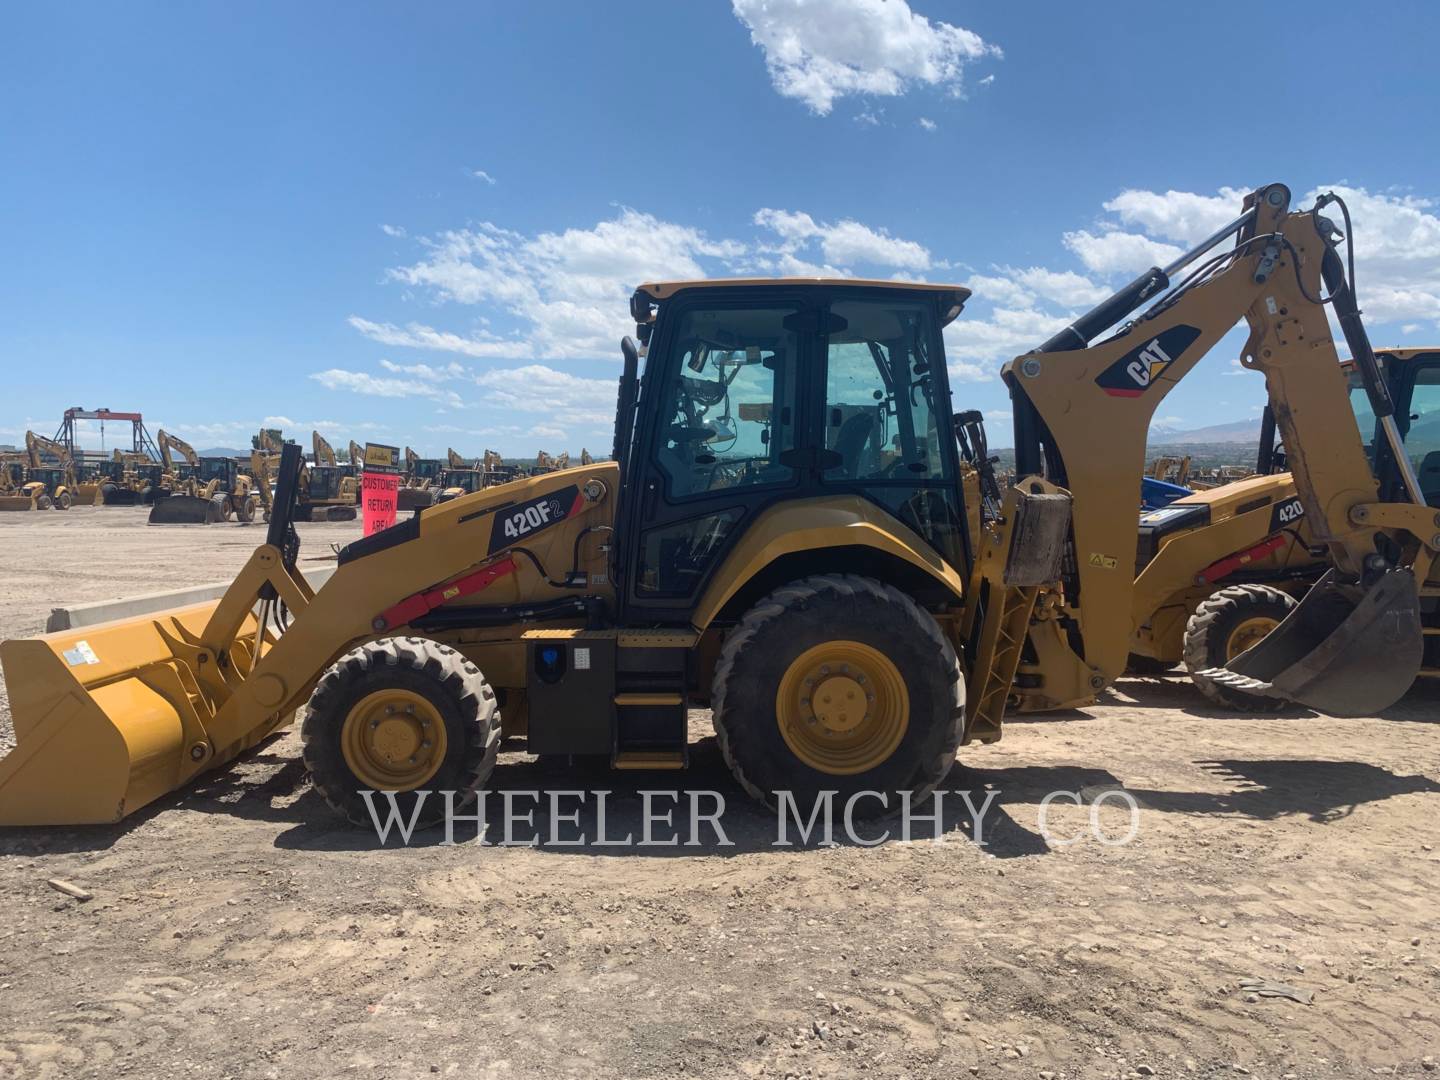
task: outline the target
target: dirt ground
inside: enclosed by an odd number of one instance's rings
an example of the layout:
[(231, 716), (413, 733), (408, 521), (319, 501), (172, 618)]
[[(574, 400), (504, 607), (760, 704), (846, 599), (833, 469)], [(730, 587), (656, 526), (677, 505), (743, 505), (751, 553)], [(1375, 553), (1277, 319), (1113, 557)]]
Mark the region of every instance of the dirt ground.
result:
[[(228, 770), (113, 827), (0, 832), (0, 1076), (9, 1077), (844, 1077), (1427, 1076), (1440, 1052), (1437, 817), (1440, 813), (1440, 692), (1424, 686), (1384, 718), (1340, 721), (1298, 712), (1258, 719), (1210, 711), (1183, 680), (1127, 680), (1096, 708), (1012, 723), (1001, 745), (966, 749), (943, 787), (996, 798), (981, 820), (982, 846), (958, 795), (947, 798), (942, 840), (777, 848), (775, 814), (751, 805), (727, 775), (704, 713), (695, 714), (693, 767), (678, 783), (723, 794), (728, 847), (702, 829), (700, 847), (598, 847), (593, 800), (579, 813), (588, 846), (444, 846), (437, 831), (403, 847), (337, 824), (306, 782), (293, 733), (277, 737)], [(77, 509), (66, 515), (0, 515), (0, 637), (39, 632), (52, 606), (224, 579), (262, 537), (258, 527), (146, 529), (142, 511)], [(641, 789), (675, 787), (677, 776), (571, 772), (506, 748), (491, 790), (609, 789), (607, 836), (641, 831)], [(1121, 785), (1140, 805), (1134, 841), (1109, 847), (1087, 833), (1069, 847), (1045, 842), (1038, 817), (1048, 792), (1076, 791), (1086, 803)], [(1131, 817), (1113, 796), (1102, 808), (1054, 803), (1049, 834), (1060, 840), (1096, 820), (1115, 839)], [(306, 557), (356, 534), (354, 525), (302, 526)], [(1310, 1004), (1252, 993), (1246, 978), (1293, 986)], [(82, 903), (46, 887), (57, 876), (94, 893)]]

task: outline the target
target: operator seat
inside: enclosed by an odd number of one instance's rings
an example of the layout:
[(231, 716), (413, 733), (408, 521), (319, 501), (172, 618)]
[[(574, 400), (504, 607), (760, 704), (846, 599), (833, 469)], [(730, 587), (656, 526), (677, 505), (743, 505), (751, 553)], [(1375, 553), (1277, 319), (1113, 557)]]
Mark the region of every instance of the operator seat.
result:
[(1422, 460), (1418, 472), (1418, 476), (1421, 492), (1427, 505), (1434, 507), (1440, 507), (1440, 451), (1431, 451), (1426, 454)]
[(844, 422), (837, 435), (834, 450), (842, 456), (842, 468), (846, 478), (853, 479), (859, 478), (862, 454), (873, 436), (876, 424), (876, 416), (871, 412), (867, 411), (853, 415)]

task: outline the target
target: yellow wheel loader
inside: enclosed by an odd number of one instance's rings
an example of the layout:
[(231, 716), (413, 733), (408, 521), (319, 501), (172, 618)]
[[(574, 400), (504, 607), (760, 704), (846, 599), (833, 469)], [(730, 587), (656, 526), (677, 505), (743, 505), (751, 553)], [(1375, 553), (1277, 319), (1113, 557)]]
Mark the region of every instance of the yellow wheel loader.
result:
[(299, 448), (282, 452), (268, 536), (220, 601), (0, 645), (19, 744), (0, 765), (0, 823), (111, 822), (228, 760), (299, 717), (306, 764), (324, 800), (352, 821), (368, 822), (367, 792), (391, 792), (402, 818), (425, 823), (468, 803), (489, 778), (501, 735), (523, 736), (534, 754), (600, 757), (620, 769), (681, 769), (688, 759), (686, 708), (710, 706), (723, 755), (744, 789), (773, 804), (786, 792), (802, 807), (831, 792), (853, 813), (878, 814), (932, 791), (951, 767), (957, 746), (998, 741), (1007, 704), (1045, 696), (1057, 704), (1085, 701), (1123, 670), (1131, 639), (1136, 492), (1150, 417), (1164, 394), (1241, 317), (1252, 328), (1243, 363), (1264, 373), (1310, 530), (1331, 567), (1279, 627), (1212, 677), (1345, 715), (1382, 708), (1405, 691), (1421, 662), (1416, 578), (1428, 575), (1440, 530), (1402, 453), (1398, 494), (1383, 498), (1351, 411), (1322, 305), (1334, 304), (1389, 449), (1402, 446), (1323, 206), (1291, 213), (1285, 187), (1256, 190), (1230, 227), (1165, 269), (1155, 268), (1037, 350), (1005, 365), (1017, 416), (1017, 481), (1004, 488), (956, 444), (942, 331), (970, 295), (963, 287), (824, 279), (646, 283), (631, 300), (639, 342), (625, 339), (613, 460), (516, 481), (459, 497), (342, 548), (336, 573), (317, 591), (296, 570)]

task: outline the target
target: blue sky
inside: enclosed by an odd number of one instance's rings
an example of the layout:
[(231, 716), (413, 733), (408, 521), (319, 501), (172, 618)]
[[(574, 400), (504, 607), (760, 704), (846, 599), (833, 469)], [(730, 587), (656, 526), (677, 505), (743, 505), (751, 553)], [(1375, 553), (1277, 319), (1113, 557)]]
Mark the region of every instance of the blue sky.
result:
[[(627, 291), (645, 277), (817, 271), (969, 282), (978, 294), (948, 340), (957, 404), (991, 411), (996, 445), (1010, 441), (998, 367), (1106, 291), (1235, 210), (1237, 189), (1279, 179), (1299, 192), (1345, 184), (1357, 219), (1359, 292), (1377, 342), (1418, 344), (1440, 339), (1440, 150), (1431, 127), (1440, 99), (1440, 7), (1422, 3), (1272, 7), (1258, 3), (1050, 5), (884, 0), (698, 0), (681, 3), (32, 4), (11, 6), (0, 42), (0, 360), (6, 373), (0, 441), (55, 428), (65, 405), (135, 409), (199, 445), (240, 445), (267, 418), (297, 435), (408, 443), (427, 453), (607, 449)], [(1233, 370), (1233, 348), (1215, 353), (1160, 406), (1160, 423), (1181, 430), (1248, 416), (1263, 400), (1259, 379)]]

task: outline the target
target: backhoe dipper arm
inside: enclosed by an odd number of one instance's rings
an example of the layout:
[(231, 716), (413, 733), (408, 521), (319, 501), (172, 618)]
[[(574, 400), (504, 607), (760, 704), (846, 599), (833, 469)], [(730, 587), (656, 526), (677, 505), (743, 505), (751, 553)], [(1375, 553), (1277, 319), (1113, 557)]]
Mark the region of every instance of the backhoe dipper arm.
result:
[[(1418, 547), (1435, 535), (1434, 511), (1410, 503), (1377, 505), (1378, 485), (1365, 453), (1324, 310), (1323, 279), (1363, 372), (1374, 364), (1333, 241), (1334, 227), (1315, 210), (1289, 212), (1290, 191), (1277, 183), (1251, 193), (1239, 218), (1170, 266), (1149, 272), (1032, 353), (1014, 359), (1003, 370), (1015, 409), (1017, 480), (1036, 473), (1070, 490), (1074, 498), (1072, 544), (1063, 579), (1063, 599), (1049, 635), (1033, 635), (1049, 705), (1083, 702), (1124, 671), (1131, 632), (1131, 598), (1135, 573), (1136, 503), (1133, 478), (1142, 474), (1149, 423), (1162, 399), (1243, 316), (1251, 332), (1240, 363), (1265, 375), (1269, 397), (1313, 534), (1327, 549), (1341, 580), (1367, 585), (1387, 566), (1377, 562), (1377, 531), (1386, 531), (1403, 567), (1431, 558)], [(1204, 258), (1185, 280), (1113, 336), (1089, 345), (1106, 327), (1157, 294), (1177, 271)], [(1235, 247), (1206, 258), (1207, 250), (1236, 233)], [(1374, 378), (1376, 414), (1382, 416), (1384, 386)]]

